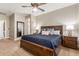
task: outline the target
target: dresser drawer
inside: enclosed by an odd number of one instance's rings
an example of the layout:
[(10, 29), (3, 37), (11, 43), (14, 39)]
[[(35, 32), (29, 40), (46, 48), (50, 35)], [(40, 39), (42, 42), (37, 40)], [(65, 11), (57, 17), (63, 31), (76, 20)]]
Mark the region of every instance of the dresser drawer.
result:
[(76, 41), (68, 40), (64, 40), (65, 43), (72, 44), (76, 44), (78, 42)]
[(72, 41), (76, 42), (74, 41), (77, 41), (77, 37), (66, 37), (65, 35), (64, 40)]
[(77, 42), (69, 41), (64, 41), (64, 43), (68, 45), (72, 45), (76, 46), (77, 44)]
[(73, 44), (68, 44), (68, 46), (65, 42), (64, 47), (65, 47), (77, 49), (77, 46)]
[(77, 47), (77, 37), (74, 37), (64, 36), (63, 45), (66, 47), (72, 48), (76, 49)]

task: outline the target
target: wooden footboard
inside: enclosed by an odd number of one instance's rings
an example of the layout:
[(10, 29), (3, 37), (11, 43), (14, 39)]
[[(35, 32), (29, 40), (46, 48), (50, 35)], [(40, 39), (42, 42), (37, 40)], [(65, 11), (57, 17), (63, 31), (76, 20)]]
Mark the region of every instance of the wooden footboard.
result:
[(24, 40), (21, 40), (20, 43), (20, 47), (24, 49), (37, 56), (37, 55), (42, 56), (52, 56), (56, 53), (54, 53), (54, 49), (48, 48), (44, 46), (28, 41)]

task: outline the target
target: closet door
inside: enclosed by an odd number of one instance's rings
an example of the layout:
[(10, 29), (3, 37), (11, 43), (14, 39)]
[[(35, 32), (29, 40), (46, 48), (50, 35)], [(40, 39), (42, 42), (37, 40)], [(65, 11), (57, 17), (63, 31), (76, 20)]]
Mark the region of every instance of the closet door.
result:
[(0, 20), (0, 39), (3, 39), (4, 37), (4, 20)]

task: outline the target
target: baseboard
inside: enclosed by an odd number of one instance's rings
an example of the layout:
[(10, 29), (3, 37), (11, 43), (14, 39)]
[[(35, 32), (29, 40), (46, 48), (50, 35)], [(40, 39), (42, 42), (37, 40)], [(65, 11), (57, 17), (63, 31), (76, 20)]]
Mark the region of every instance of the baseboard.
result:
[(5, 37), (4, 39), (11, 39), (9, 37)]
[(8, 37), (4, 37), (6, 38), (1, 38), (0, 40), (11, 39)]
[(10, 37), (10, 38), (8, 39), (13, 40), (15, 39)]
[(14, 41), (18, 41), (22, 39), (15, 38), (17, 39), (14, 39)]

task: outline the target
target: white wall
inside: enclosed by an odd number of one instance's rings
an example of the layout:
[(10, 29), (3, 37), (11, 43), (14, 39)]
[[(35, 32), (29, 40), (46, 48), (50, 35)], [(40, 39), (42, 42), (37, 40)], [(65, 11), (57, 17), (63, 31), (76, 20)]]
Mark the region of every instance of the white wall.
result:
[(15, 13), (15, 37), (17, 38), (16, 36), (17, 32), (16, 34), (17, 31), (16, 28), (17, 30), (16, 23), (18, 21), (24, 22), (24, 33), (25, 35), (29, 34), (33, 34), (35, 30), (34, 25), (35, 23), (36, 25), (36, 17), (32, 15), (27, 15), (19, 14)]
[[(73, 33), (75, 34), (72, 34), (76, 36), (77, 33), (78, 38), (79, 36), (79, 4), (76, 5), (71, 6), (61, 9), (57, 10), (53, 12), (48, 13), (41, 15), (37, 16), (36, 19), (36, 23), (42, 25), (40, 26), (44, 26), (45, 25), (46, 26), (47, 25), (51, 26), (49, 25), (63, 25), (63, 34), (66, 35), (67, 35), (66, 32), (67, 34), (66, 29), (66, 25), (70, 24), (74, 24), (74, 29)], [(78, 48), (79, 46), (79, 38), (78, 39)]]
[(20, 39), (22, 37), (18, 37), (17, 39), (17, 21), (25, 22), (24, 23), (24, 34), (27, 35), (28, 33), (28, 18), (26, 17), (27, 15), (16, 13), (10, 16), (10, 38), (16, 40)]
[(44, 26), (49, 25), (64, 25), (64, 29), (62, 30), (65, 30), (65, 25), (68, 24), (77, 24), (79, 20), (78, 19), (78, 14), (79, 10), (78, 12), (78, 6), (76, 5), (72, 5), (74, 6), (71, 6), (57, 10), (53, 12), (47, 13), (36, 17), (36, 22), (37, 24), (41, 24), (41, 26), (42, 26), (46, 25)]
[(9, 35), (10, 39), (14, 39), (14, 33), (15, 35), (14, 28), (14, 20), (15, 22), (14, 18), (14, 14), (13, 13), (10, 17), (10, 19), (9, 23), (10, 21), (9, 25), (10, 23), (9, 27), (10, 25)]
[(27, 26), (25, 27), (27, 31), (25, 32), (28, 34), (33, 34), (35, 31), (36, 19), (36, 17), (32, 15), (30, 15), (26, 16), (25, 24)]
[(33, 34), (35, 32), (36, 28), (36, 17), (32, 15), (31, 16), (31, 34)]
[(9, 16), (1, 14), (0, 15), (0, 20), (4, 20), (5, 24), (5, 38), (9, 38)]
[(9, 16), (6, 16), (5, 21), (5, 38), (9, 38), (9, 28), (10, 30), (9, 23)]
[[(14, 23), (15, 27), (15, 39), (17, 40), (18, 39), (17, 36), (17, 21), (19, 21), (24, 22), (25, 25), (25, 16), (26, 15), (20, 14), (15, 13), (15, 25)], [(24, 28), (24, 34), (25, 32), (25, 26)]]

